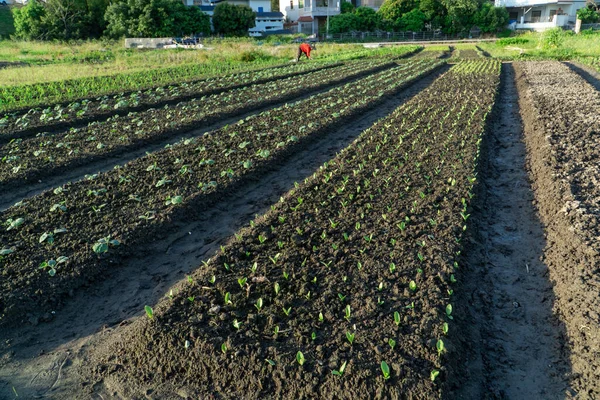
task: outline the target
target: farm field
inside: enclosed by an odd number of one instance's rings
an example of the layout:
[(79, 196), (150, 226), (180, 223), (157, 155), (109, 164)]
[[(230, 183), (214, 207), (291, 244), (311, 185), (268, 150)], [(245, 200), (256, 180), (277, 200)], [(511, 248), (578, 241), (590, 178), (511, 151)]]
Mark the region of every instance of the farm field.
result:
[(332, 52), (307, 63), (256, 65), (206, 74), (200, 66), (184, 80), (149, 79), (119, 91), (66, 92), (64, 82), (2, 88), (7, 95), (0, 121), (0, 398), (107, 399), (290, 399), (294, 398), (467, 399), (496, 398), (591, 399), (600, 397), (600, 313), (598, 263), (598, 147), (600, 82), (592, 66), (584, 62), (526, 61), (503, 63), (476, 46), (439, 46), (421, 50), (411, 47), (389, 51)]

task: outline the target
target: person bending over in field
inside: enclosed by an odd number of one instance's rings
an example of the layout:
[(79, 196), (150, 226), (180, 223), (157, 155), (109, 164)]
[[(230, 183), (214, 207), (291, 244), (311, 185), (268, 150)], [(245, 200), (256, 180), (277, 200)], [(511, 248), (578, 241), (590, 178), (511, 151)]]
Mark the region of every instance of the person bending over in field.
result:
[(316, 50), (316, 46), (313, 44), (303, 43), (299, 46), (297, 54), (296, 61), (297, 62), (298, 62), (303, 54), (309, 59), (311, 59), (310, 54), (311, 50)]

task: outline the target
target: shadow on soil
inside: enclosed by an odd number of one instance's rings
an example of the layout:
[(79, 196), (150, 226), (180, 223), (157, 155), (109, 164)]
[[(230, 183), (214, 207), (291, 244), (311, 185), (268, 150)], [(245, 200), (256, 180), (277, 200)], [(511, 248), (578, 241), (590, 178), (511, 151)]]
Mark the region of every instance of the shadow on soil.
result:
[(564, 325), (553, 313), (555, 298), (543, 256), (546, 245), (544, 230), (536, 210), (526, 162), (527, 158), (515, 73), (512, 64), (503, 64), (501, 87), (482, 148), (478, 178), (479, 182), (476, 202), (469, 218), (471, 225), (459, 278), (464, 283), (457, 293), (455, 334), (461, 335), (461, 354), (454, 354), (445, 394), (446, 399), (564, 399), (568, 396), (571, 368)]
[(568, 66), (571, 70), (578, 74), (587, 82), (591, 85), (597, 90), (600, 91), (600, 73), (596, 72), (590, 67), (584, 65), (577, 62), (572, 61), (563, 63)]
[(103, 336), (129, 323), (128, 319), (142, 315), (144, 306), (154, 304), (167, 293), (169, 288), (199, 266), (203, 260), (209, 257), (234, 233), (256, 215), (262, 214), (297, 182), (312, 174), (317, 168), (351, 143), (364, 130), (422, 90), (450, 67), (444, 66), (388, 99), (375, 109), (348, 123), (337, 127), (335, 131), (315, 142), (282, 165), (277, 166), (260, 180), (249, 182), (235, 194), (217, 203), (199, 220), (174, 222), (176, 227), (144, 248), (131, 249), (130, 257), (117, 266), (101, 281), (97, 281), (78, 291), (47, 322), (0, 332), (0, 399), (15, 397), (13, 387), (24, 398), (75, 399), (85, 383), (78, 379), (77, 368), (86, 362), (86, 350)]

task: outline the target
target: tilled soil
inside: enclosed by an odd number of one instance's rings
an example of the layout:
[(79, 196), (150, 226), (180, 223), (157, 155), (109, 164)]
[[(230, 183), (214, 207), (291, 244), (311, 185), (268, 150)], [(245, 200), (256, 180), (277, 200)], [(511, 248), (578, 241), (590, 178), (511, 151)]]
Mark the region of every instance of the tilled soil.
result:
[(466, 269), (463, 273), (464, 288), (461, 292), (460, 322), (465, 333), (463, 348), (469, 350), (462, 361), (463, 374), (455, 374), (454, 390), (448, 399), (564, 399), (568, 386), (569, 361), (565, 341), (565, 327), (553, 312), (555, 298), (552, 285), (548, 277), (548, 265), (541, 259), (546, 244), (541, 223), (534, 207), (534, 199), (525, 164), (526, 150), (523, 138), (514, 70), (510, 63), (503, 66), (502, 84), (493, 121), (488, 130), (486, 155), (480, 178), (483, 180), (476, 208), (471, 217), (476, 225), (466, 257)]
[(59, 104), (7, 113), (0, 118), (0, 143), (33, 135), (40, 132), (50, 132), (84, 126), (91, 122), (103, 120), (115, 115), (124, 116), (131, 112), (143, 111), (149, 108), (160, 108), (166, 105), (172, 105), (193, 99), (220, 93), (227, 91), (287, 78), (331, 68), (342, 65), (341, 63), (327, 63), (318, 65), (300, 64), (234, 74), (171, 85), (144, 91), (125, 93), (112, 96), (102, 96), (97, 98), (85, 99), (65, 105)]
[[(356, 118), (362, 113), (382, 102), (384, 94), (392, 95), (423, 73), (431, 73), (438, 65), (425, 63), (420, 71), (400, 67), (371, 76), (362, 81), (335, 89), (329, 94), (317, 97), (322, 100), (322, 106), (315, 108), (309, 100), (272, 110), (194, 140), (190, 139), (168, 149), (147, 156), (109, 173), (97, 175), (26, 200), (0, 214), (5, 222), (21, 221), (22, 225), (0, 232), (0, 248), (12, 251), (1, 260), (4, 270), (0, 283), (5, 288), (0, 299), (3, 324), (34, 318), (59, 306), (63, 297), (86, 282), (95, 279), (103, 269), (117, 266), (119, 255), (125, 255), (130, 247), (158, 239), (168, 230), (172, 221), (187, 220), (201, 214), (217, 201), (224, 199), (246, 181), (254, 179), (269, 171), (272, 165), (282, 162), (317, 138), (330, 132), (336, 125)], [(98, 239), (108, 237), (116, 241), (102, 251), (95, 251)], [(35, 268), (48, 260), (58, 263), (55, 270)], [(52, 235), (47, 241), (41, 235)], [(307, 119), (296, 119), (297, 115), (302, 115)], [(180, 202), (171, 202), (176, 196)]]
[(15, 330), (2, 331), (2, 337), (9, 338), (2, 350), (4, 356), (0, 365), (0, 398), (14, 398), (13, 386), (22, 398), (44, 396), (59, 399), (90, 398), (81, 394), (85, 387), (80, 384), (77, 370), (85, 363), (87, 350), (94, 347), (99, 338), (120, 333), (129, 323), (128, 319), (139, 315), (144, 304), (155, 304), (169, 287), (197, 267), (199, 260), (207, 258), (229, 237), (256, 214), (262, 214), (298, 181), (302, 181), (356, 138), (362, 131), (428, 86), (440, 73), (436, 73), (421, 79), (398, 94), (389, 98), (375, 109), (348, 124), (339, 126), (336, 130), (299, 153), (288, 162), (256, 181), (252, 181), (231, 196), (215, 206), (200, 219), (186, 223), (178, 223), (177, 230), (163, 239), (151, 244), (123, 262), (120, 268), (112, 270), (104, 276), (103, 280), (77, 292), (61, 311), (54, 315), (52, 321), (33, 326), (28, 324)]
[[(115, 392), (126, 398), (150, 392), (158, 398), (175, 398), (176, 394), (202, 398), (310, 398), (314, 396), (326, 398), (438, 398), (446, 376), (446, 352), (454, 351), (455, 327), (452, 316), (453, 264), (465, 226), (460, 209), (467, 210), (483, 125), (495, 97), (498, 65), (492, 64), (474, 75), (451, 71), (401, 109), (381, 121), (292, 192), (288, 193), (271, 211), (240, 232), (221, 251), (177, 286), (156, 307), (152, 319), (142, 318), (106, 347), (98, 346), (90, 363), (93, 380), (103, 379), (101, 394)], [(387, 382), (378, 370), (381, 360), (389, 362), (391, 374)], [(342, 378), (331, 373), (344, 366), (349, 365)], [(471, 109), (471, 114), (449, 111)], [(403, 158), (394, 157), (397, 151), (406, 154)]]
[(516, 64), (519, 91), (525, 125), (525, 140), (528, 151), (528, 165), (532, 177), (537, 204), (545, 230), (547, 245), (544, 251), (544, 259), (548, 266), (550, 279), (554, 282), (556, 312), (566, 326), (567, 342), (572, 368), (571, 382), (574, 396), (581, 399), (594, 399), (600, 397), (600, 277), (598, 268), (600, 264), (600, 166), (598, 162), (600, 158), (600, 118), (597, 113), (600, 106), (600, 93), (565, 65), (557, 62), (529, 62)]

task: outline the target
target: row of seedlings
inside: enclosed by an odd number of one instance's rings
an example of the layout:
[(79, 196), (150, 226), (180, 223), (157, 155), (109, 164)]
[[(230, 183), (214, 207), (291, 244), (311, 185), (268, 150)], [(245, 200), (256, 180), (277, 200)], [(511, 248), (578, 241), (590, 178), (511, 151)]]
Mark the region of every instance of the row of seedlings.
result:
[[(105, 122), (95, 122), (83, 128), (73, 128), (65, 132), (47, 136), (43, 135), (29, 139), (14, 139), (0, 149), (0, 180), (7, 188), (27, 182), (35, 182), (46, 176), (59, 174), (63, 171), (100, 159), (136, 149), (153, 142), (164, 140), (176, 135), (231, 117), (291, 100), (306, 94), (308, 90), (318, 90), (369, 74), (382, 68), (389, 68), (393, 63), (366, 63), (347, 65), (310, 74), (242, 88), (177, 104), (159, 109), (152, 109), (138, 113), (131, 113), (126, 117), (116, 116)], [(406, 69), (417, 68), (411, 64), (407, 64), (402, 67)]]
[(44, 131), (52, 131), (78, 124), (85, 124), (96, 120), (105, 119), (113, 115), (124, 115), (132, 111), (138, 111), (152, 107), (157, 108), (168, 104), (172, 104), (255, 84), (259, 84), (336, 67), (341, 63), (324, 63), (322, 64), (297, 64), (290, 66), (218, 76), (191, 82), (184, 82), (167, 86), (161, 86), (143, 91), (137, 91), (93, 98), (83, 99), (65, 104), (57, 104), (6, 113), (0, 119), (0, 137), (7, 138), (23, 137)]
[[(458, 64), (429, 87), (365, 132), (350, 146), (280, 200), (267, 214), (254, 220), (214, 256), (168, 292), (156, 307), (145, 306), (146, 315), (93, 354), (90, 371), (95, 379), (113, 382), (130, 382), (121, 394), (134, 397), (148, 385), (158, 389), (157, 395), (166, 395), (178, 387), (200, 398), (223, 392), (234, 398), (440, 398), (448, 347), (452, 348), (452, 300), (462, 236), (466, 229), (483, 131), (499, 85), (500, 62), (471, 62)], [(117, 372), (107, 373), (114, 364), (122, 366)]]
[(0, 300), (3, 322), (22, 318), (22, 311), (42, 311), (56, 304), (64, 294), (101, 274), (119, 254), (130, 251), (133, 244), (152, 240), (159, 233), (169, 229), (171, 220), (188, 220), (193, 213), (199, 213), (218, 201), (227, 202), (227, 196), (251, 180), (259, 178), (275, 164), (285, 161), (308, 144), (371, 108), (422, 75), (430, 72), (442, 64), (420, 63), (409, 68), (402, 66), (376, 74), (311, 98), (255, 115), (198, 138), (184, 140), (178, 144), (135, 160), (110, 172), (92, 175), (81, 181), (56, 188), (20, 202), (0, 214), (0, 222), (6, 226), (0, 232), (0, 244), (4, 257), (0, 262), (4, 273), (0, 277)]

